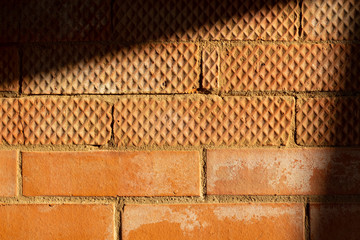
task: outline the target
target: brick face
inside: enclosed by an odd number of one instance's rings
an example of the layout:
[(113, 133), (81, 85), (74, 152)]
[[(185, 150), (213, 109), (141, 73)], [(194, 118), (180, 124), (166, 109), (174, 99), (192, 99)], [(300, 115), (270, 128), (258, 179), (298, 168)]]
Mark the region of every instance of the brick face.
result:
[(342, 239), (360, 239), (360, 232), (358, 227), (360, 220), (360, 204), (355, 204), (341, 203), (339, 204), (310, 204), (310, 219), (311, 239), (317, 240), (324, 239), (335, 239), (333, 240)]
[(207, 157), (207, 182), (208, 186), (207, 193), (211, 195), (315, 195), (340, 194), (359, 194), (360, 174), (360, 153), (359, 149), (316, 148), (310, 149), (290, 149), (216, 149), (208, 150)]
[(0, 223), (1, 221), (0, 233), (1, 239), (6, 240), (22, 239), (27, 240), (36, 239), (41, 240), (57, 238), (66, 240), (75, 239), (89, 239), (103, 240), (114, 239), (114, 210), (112, 205), (72, 205), (68, 204), (62, 205), (52, 205), (32, 204), (30, 205), (0, 205)]
[(358, 146), (360, 143), (360, 103), (358, 97), (333, 97), (331, 98), (306, 98), (302, 99), (298, 102), (296, 119), (297, 131), (296, 138), (299, 145), (339, 145)]
[(111, 117), (111, 105), (103, 101), (93, 99), (71, 98), (25, 98), (20, 100), (21, 108), (20, 118), (24, 127), (23, 132), (24, 134), (25, 144), (81, 144), (104, 145), (110, 140), (112, 115)]
[(0, 197), (3, 196), (14, 196), (16, 195), (17, 187), (17, 178), (16, 174), (17, 170), (17, 155), (18, 155), (16, 151), (0, 151)]
[(219, 239), (287, 239), (304, 239), (304, 227), (303, 229), (304, 213), (303, 208), (301, 204), (205, 204), (201, 205), (127, 205), (124, 210), (122, 236), (124, 240), (131, 239)]
[(18, 49), (14, 47), (0, 47), (0, 57), (1, 55), (0, 62), (0, 91), (18, 91), (19, 89), (19, 81), (20, 75), (19, 77), (20, 65), (19, 67), (20, 61), (19, 56)]
[(26, 48), (24, 52), (24, 75), (23, 92), (30, 94), (98, 93), (105, 94), (134, 93), (183, 93), (198, 88), (199, 75), (197, 55), (197, 46), (193, 44), (154, 44), (127, 46), (115, 45), (104, 46), (100, 45), (59, 46), (47, 47), (48, 46)]
[(360, 19), (360, 2), (356, 0), (329, 0), (325, 1), (321, 0), (303, 0), (303, 17), (302, 21), (303, 29), (303, 35), (305, 39), (314, 40), (349, 40), (360, 39), (360, 33), (359, 29)]
[[(209, 98), (202, 97), (193, 99), (171, 98), (158, 99), (152, 98), (124, 98), (115, 104), (114, 123), (115, 142), (120, 146), (129, 146), (164, 145), (175, 146), (180, 145), (187, 146), (205, 144), (218, 145), (222, 144), (229, 145), (281, 145), (287, 143), (290, 132), (290, 127), (294, 104), (291, 98), (278, 98), (274, 97), (254, 98), (239, 97)], [(258, 127), (261, 123), (266, 123), (266, 127)]]
[(200, 194), (200, 170), (199, 153), (195, 152), (168, 151), (154, 152), (112, 152), (103, 151), (99, 152), (25, 152), (22, 154), (23, 164), (23, 193), (27, 196), (51, 195), (60, 196), (195, 196)]
[(3, 144), (7, 143), (10, 144), (16, 144), (23, 143), (24, 139), (23, 135), (22, 126), (23, 126), (20, 119), (20, 110), (19, 101), (16, 99), (0, 98), (0, 120), (1, 118), (0, 126), (0, 130), (1, 136), (0, 143)]

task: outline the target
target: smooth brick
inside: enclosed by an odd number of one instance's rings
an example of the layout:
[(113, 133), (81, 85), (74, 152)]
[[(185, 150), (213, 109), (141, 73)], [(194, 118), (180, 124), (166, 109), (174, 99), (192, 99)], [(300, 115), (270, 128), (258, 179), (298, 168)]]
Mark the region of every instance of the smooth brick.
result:
[(86, 1), (78, 0), (53, 1), (43, 0), (22, 0), (21, 3), (20, 41), (42, 42), (57, 41), (81, 41), (102, 40), (106, 40), (110, 38), (111, 16), (111, 0), (90, 0)]
[(21, 111), (20, 116), (22, 124), (24, 127), (23, 131), (25, 140), (25, 144), (80, 144), (103, 145), (107, 143), (110, 139), (111, 133), (111, 124), (112, 120), (111, 111), (111, 105), (106, 102), (89, 98), (43, 98), (24, 98), (20, 99)]
[(100, 240), (108, 240), (115, 239), (114, 226), (114, 208), (110, 205), (49, 205), (0, 205), (0, 238), (3, 240), (31, 240), (35, 239), (40, 240), (56, 239), (69, 240), (77, 239)]
[(25, 152), (22, 154), (23, 164), (23, 193), (27, 196), (51, 195), (62, 196), (180, 196), (195, 196), (200, 194), (200, 157), (198, 152), (172, 151), (134, 152)]
[(314, 195), (339, 194), (360, 194), (360, 149), (313, 148), (313, 149), (291, 149), (214, 149), (208, 150), (207, 157), (207, 194), (214, 195)]
[(0, 47), (0, 91), (19, 91), (19, 74), (20, 68), (19, 63), (20, 65), (19, 54), (17, 48), (13, 47)]
[(28, 47), (24, 50), (23, 65), (23, 92), (29, 94), (60, 94), (89, 93), (108, 94), (131, 93), (184, 93), (198, 88), (200, 70), (196, 44), (191, 44), (181, 43), (177, 44), (152, 44), (125, 46), (115, 45), (106, 46), (85, 44), (73, 46), (65, 45)]
[(304, 0), (302, 8), (303, 12), (302, 24), (303, 26), (303, 38), (310, 40), (356, 40), (360, 39), (360, 31), (359, 27), (360, 21), (360, 2), (356, 0)]
[(360, 145), (360, 97), (329, 97), (319, 98), (300, 98), (297, 105), (296, 126), (296, 140), (299, 145), (327, 145), (356, 146)]
[(302, 204), (207, 204), (187, 205), (127, 205), (124, 210), (122, 236), (124, 240), (131, 239), (217, 239), (234, 239), (251, 240), (255, 239), (278, 240), (284, 239), (300, 240), (304, 239), (304, 213)]
[(240, 91), (349, 91), (360, 90), (360, 67), (358, 61), (360, 55), (359, 46), (351, 44), (293, 44), (289, 45), (279, 44), (280, 45), (268, 44), (266, 45), (260, 44), (258, 45), (243, 45), (231, 47), (224, 49), (221, 54), (221, 75), (223, 84), (220, 89), (225, 92)]
[(354, 204), (346, 203), (340, 204), (310, 204), (310, 222), (311, 240), (320, 240), (324, 239), (339, 240), (346, 239), (351, 240), (355, 240), (360, 239), (360, 232), (359, 228), (360, 218), (360, 204)]
[(116, 144), (120, 146), (144, 146), (148, 145), (171, 146), (183, 146), (207, 144), (216, 145), (285, 145), (288, 141), (294, 104), (293, 98), (267, 97), (226, 97), (222, 98), (214, 97), (182, 98), (178, 97), (162, 98), (140, 97), (142, 98), (123, 98), (115, 105), (114, 118), (115, 122), (114, 131)]
[(11, 144), (18, 144), (23, 143), (24, 139), (23, 134), (23, 126), (20, 119), (20, 108), (18, 99), (8, 98), (0, 98), (0, 143), (2, 144), (6, 143)]
[(17, 187), (17, 157), (18, 155), (16, 151), (0, 151), (0, 196), (14, 196), (16, 195)]

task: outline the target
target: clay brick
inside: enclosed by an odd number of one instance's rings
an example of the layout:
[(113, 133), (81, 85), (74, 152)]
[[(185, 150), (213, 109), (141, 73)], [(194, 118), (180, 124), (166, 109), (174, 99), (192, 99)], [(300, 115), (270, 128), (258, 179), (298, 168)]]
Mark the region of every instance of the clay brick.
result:
[(22, 12), (21, 16), (20, 33), (21, 41), (43, 42), (50, 41), (80, 41), (103, 40), (107, 40), (110, 35), (111, 18), (110, 0), (91, 0), (87, 1), (77, 0), (53, 1), (41, 0), (27, 0), (22, 2), (21, 8)]
[(15, 151), (0, 151), (0, 196), (5, 196), (7, 197), (16, 195), (17, 187), (17, 176), (16, 178), (17, 170), (17, 152)]
[(298, 21), (296, 20), (299, 10), (296, 1), (278, 1), (256, 0), (217, 0), (215, 1), (204, 1), (205, 3), (203, 14), (205, 14), (205, 21), (200, 31), (200, 37), (204, 39), (213, 40), (218, 40), (222, 39), (231, 40), (293, 40), (297, 38)]
[(356, 40), (360, 39), (360, 31), (359, 27), (360, 23), (360, 2), (357, 0), (304, 0), (302, 8), (303, 12), (302, 27), (303, 25), (303, 38), (310, 40)]
[(19, 33), (20, 15), (19, 13), (21, 9), (21, 5), (20, 1), (1, 1), (0, 14), (0, 43), (17, 42), (19, 39)]
[(208, 47), (203, 50), (203, 57), (202, 55), (203, 61), (203, 67), (202, 71), (203, 75), (203, 83), (202, 87), (206, 89), (213, 90), (219, 89), (219, 49), (216, 47)]
[(330, 239), (334, 240), (347, 239), (355, 240), (356, 239), (360, 239), (359, 223), (360, 221), (360, 204), (345, 204), (310, 204), (310, 221), (311, 239), (314, 240)]
[(17, 48), (11, 47), (0, 47), (0, 91), (18, 91), (19, 89), (19, 69), (20, 71), (19, 62), (20, 64), (19, 58), (19, 54), (17, 50)]
[(26, 98), (20, 99), (21, 109), (20, 117), (24, 127), (23, 132), (24, 132), (25, 144), (80, 144), (103, 145), (107, 143), (110, 139), (112, 118), (111, 113), (111, 105), (103, 101), (87, 98), (43, 98)]
[(299, 99), (297, 107), (296, 122), (296, 140), (299, 145), (331, 145), (354, 146), (360, 145), (360, 98), (356, 97), (326, 97), (324, 98), (307, 98)]
[(179, 44), (160, 44), (134, 45), (127, 47), (119, 45), (102, 46), (98, 45), (85, 45), (71, 46), (67, 45), (55, 46), (30, 47), (24, 50), (23, 71), (24, 78), (23, 83), (23, 92), (29, 94), (95, 93), (108, 94), (131, 93), (183, 93), (198, 88), (200, 70), (197, 58), (197, 45), (181, 43)]
[(172, 239), (176, 240), (185, 239), (241, 239), (243, 240), (252, 239), (282, 240), (294, 239), (304, 240), (304, 212), (301, 204), (202, 204), (196, 205), (125, 205), (123, 221), (122, 236), (124, 240), (131, 239)]
[(221, 89), (226, 92), (237, 91), (352, 91), (360, 89), (360, 67), (358, 61), (360, 55), (359, 46), (350, 44), (293, 44), (288, 46), (283, 44), (275, 45), (244, 45), (227, 48), (221, 54), (221, 74), (224, 83)]
[(141, 42), (149, 40), (194, 40), (198, 39), (215, 40), (223, 39), (230, 40), (255, 40), (259, 39), (270, 40), (294, 40), (297, 36), (298, 21), (296, 21), (296, 16), (299, 10), (296, 1), (236, 0), (203, 0), (199, 1), (191, 0), (187, 1), (181, 0), (156, 0), (144, 1), (138, 0), (126, 1), (116, 0), (114, 4), (114, 39), (119, 41), (132, 42)]
[(268, 97), (226, 97), (222, 98), (216, 97), (182, 98), (178, 97), (164, 98), (141, 97), (143, 98), (122, 98), (115, 106), (114, 116), (115, 122), (114, 129), (115, 141), (118, 146), (145, 146), (149, 145), (170, 146), (183, 146), (207, 144), (216, 145), (282, 145), (287, 143), (289, 135), (294, 102), (292, 98)]
[(208, 185), (207, 194), (214, 195), (312, 195), (339, 194), (359, 194), (360, 176), (360, 149), (314, 148), (316, 149), (220, 149), (208, 150), (207, 157), (207, 183)]
[(74, 239), (103, 240), (114, 239), (114, 208), (110, 205), (71, 205), (67, 204), (63, 205), (35, 205), (0, 205), (0, 220), (1, 224), (0, 231), (1, 240), (12, 240), (16, 239), (27, 240), (37, 239), (37, 240), (60, 239), (67, 240)]
[(170, 151), (134, 152), (25, 152), (22, 154), (23, 164), (23, 194), (27, 196), (51, 195), (60, 196), (178, 196), (195, 196), (200, 194), (200, 161), (198, 152)]
[(19, 100), (15, 99), (7, 98), (0, 98), (0, 143), (2, 144), (5, 142), (9, 144), (18, 144), (23, 143), (24, 138), (23, 136), (22, 125), (20, 119), (20, 113)]

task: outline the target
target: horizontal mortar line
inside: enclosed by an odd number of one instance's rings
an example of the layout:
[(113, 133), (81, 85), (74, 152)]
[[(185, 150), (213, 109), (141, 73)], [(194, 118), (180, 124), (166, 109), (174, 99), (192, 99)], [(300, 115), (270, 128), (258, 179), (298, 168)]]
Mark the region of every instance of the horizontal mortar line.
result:
[(150, 41), (134, 42), (110, 41), (65, 41), (43, 42), (20, 42), (4, 43), (0, 43), (0, 47), (20, 47), (18, 48), (27, 47), (34, 47), (38, 46), (40, 47), (66, 45), (101, 45), (108, 46), (113, 45), (134, 46), (139, 46), (151, 44), (216, 44), (222, 44), (226, 45), (231, 44), (275, 44), (275, 45), (282, 44), (360, 44), (360, 40), (305, 40), (301, 39), (297, 40), (237, 40), (228, 40), (224, 39), (214, 40), (200, 40), (170, 40), (158, 41), (154, 40)]
[(132, 204), (155, 204), (159, 205), (172, 204), (222, 204), (245, 203), (322, 203), (356, 203), (360, 204), (360, 195), (325, 195), (321, 196), (307, 195), (243, 195), (239, 196), (223, 195), (216, 196), (212, 195), (207, 195), (204, 197), (150, 197), (152, 196), (146, 197), (66, 197), (68, 196), (61, 197), (57, 196), (51, 197), (16, 197), (18, 198), (10, 197), (0, 197), (0, 204), (67, 204), (118, 204), (119, 200), (123, 205)]
[(91, 94), (70, 94), (72, 93), (64, 94), (3, 94), (0, 93), (0, 97), (5, 98), (18, 98), (41, 97), (53, 97), (74, 98), (78, 97), (95, 98), (107, 98), (109, 97), (113, 100), (117, 98), (134, 97), (174, 97), (179, 96), (186, 97), (190, 96), (195, 98), (204, 96), (211, 97), (222, 97), (224, 96), (229, 97), (234, 96), (251, 97), (286, 96), (290, 96), (292, 97), (301, 95), (313, 97), (320, 96), (341, 96), (348, 96), (355, 97), (360, 95), (360, 91), (236, 91), (227, 93), (225, 92), (216, 92), (206, 93), (200, 91), (196, 93), (129, 93), (107, 94), (101, 94), (97, 93)]

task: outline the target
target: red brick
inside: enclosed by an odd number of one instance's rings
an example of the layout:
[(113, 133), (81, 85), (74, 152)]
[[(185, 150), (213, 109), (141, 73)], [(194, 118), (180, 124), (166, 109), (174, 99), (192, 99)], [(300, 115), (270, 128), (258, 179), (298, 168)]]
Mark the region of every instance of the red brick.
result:
[(314, 145), (328, 145), (356, 146), (360, 145), (360, 97), (327, 97), (323, 98), (319, 97), (317, 98), (300, 98), (297, 105), (296, 126), (296, 139), (298, 144), (307, 146)]
[(19, 63), (20, 65), (19, 54), (17, 48), (11, 47), (1, 47), (0, 50), (0, 91), (19, 91), (19, 74), (20, 68)]
[(312, 195), (337, 194), (360, 194), (360, 149), (313, 148), (313, 149), (291, 149), (218, 149), (208, 150), (207, 157), (207, 182), (208, 186), (207, 193), (211, 195)]
[(143, 97), (139, 98), (122, 98), (115, 106), (114, 117), (115, 123), (114, 127), (115, 143), (120, 146), (139, 146), (154, 145), (187, 146), (192, 145), (197, 146), (202, 144), (221, 145), (283, 145), (287, 143), (290, 132), (291, 121), (294, 105), (292, 98), (268, 97), (202, 97), (195, 98), (184, 98), (180, 97), (162, 98)]
[(16, 195), (17, 187), (17, 152), (15, 151), (0, 151), (0, 196), (5, 196), (7, 197)]
[(46, 98), (23, 98), (19, 100), (21, 105), (21, 112), (20, 116), (24, 130), (25, 144), (81, 144), (104, 145), (110, 140), (112, 115), (111, 117), (111, 105), (106, 102), (89, 98)]
[(23, 130), (20, 118), (20, 108), (18, 99), (8, 98), (0, 98), (0, 143), (17, 144), (23, 143), (24, 138), (23, 137)]
[(71, 240), (75, 239), (102, 240), (115, 239), (114, 226), (114, 208), (110, 205), (67, 205), (0, 205), (0, 220), (1, 224), (0, 231), (0, 238), (3, 240), (31, 240), (35, 239), (40, 240), (56, 239)]
[(127, 46), (115, 45), (106, 46), (85, 44), (73, 46), (65, 45), (28, 47), (24, 50), (23, 65), (23, 92), (29, 94), (51, 94), (96, 93), (101, 94), (136, 93), (183, 93), (198, 88), (200, 69), (197, 57), (197, 46), (193, 44), (180, 43), (178, 44), (152, 44)]
[(318, 240), (327, 239), (336, 240), (349, 239), (353, 240), (360, 239), (360, 232), (359, 228), (360, 218), (360, 204), (349, 204), (345, 203), (343, 204), (310, 204), (310, 220), (311, 240)]
[(360, 2), (357, 0), (304, 0), (302, 8), (303, 10), (303, 16), (302, 21), (304, 38), (310, 40), (351, 40), (360, 39), (360, 32), (359, 28), (360, 20)]
[(203, 88), (211, 90), (217, 90), (219, 87), (219, 60), (220, 62), (219, 55), (219, 49), (216, 47), (211, 46), (204, 49), (202, 55), (203, 53), (203, 70), (202, 68), (203, 76)]
[(23, 164), (23, 194), (27, 196), (51, 195), (62, 196), (173, 196), (195, 196), (200, 194), (200, 164), (198, 152), (173, 151), (133, 152), (26, 152), (22, 154)]
[(111, 14), (111, 4), (110, 0), (90, 0), (86, 1), (78, 0), (53, 1), (41, 0), (22, 0), (21, 9), (20, 40), (23, 41), (41, 42), (54, 41), (81, 41), (102, 40), (106, 40), (110, 38)]
[(304, 239), (304, 212), (302, 204), (202, 204), (195, 205), (127, 205), (124, 210), (122, 236), (124, 240), (131, 239), (171, 239), (175, 240), (184, 239), (236, 239), (249, 240), (257, 239), (278, 240), (285, 239), (300, 240)]
[(360, 90), (360, 67), (358, 61), (360, 55), (359, 46), (351, 44), (296, 44), (286, 45), (282, 44), (276, 45), (271, 44), (261, 45), (243, 45), (231, 47), (224, 49), (221, 54), (221, 73), (223, 85), (221, 86), (221, 90), (226, 92), (239, 91), (349, 91)]

